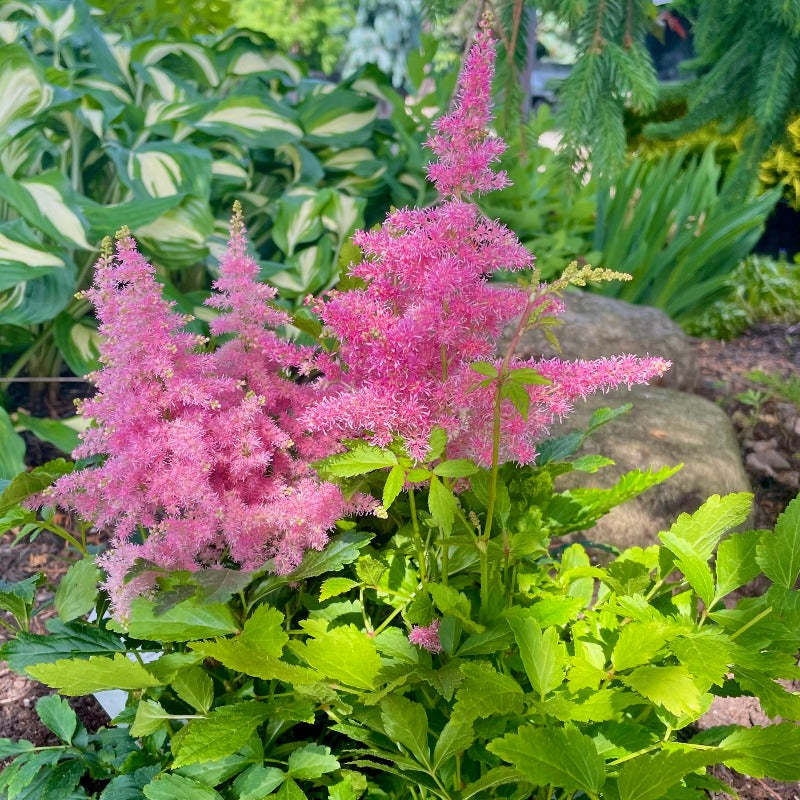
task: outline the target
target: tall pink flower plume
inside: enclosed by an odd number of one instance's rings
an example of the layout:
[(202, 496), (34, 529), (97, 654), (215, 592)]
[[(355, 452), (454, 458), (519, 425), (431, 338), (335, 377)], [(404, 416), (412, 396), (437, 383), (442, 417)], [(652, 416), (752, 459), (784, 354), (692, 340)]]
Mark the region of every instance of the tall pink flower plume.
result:
[(336, 450), (337, 444), (323, 436), (309, 434), (297, 421), (316, 389), (290, 382), (281, 372), (309, 365), (310, 354), (283, 341), (264, 326), (279, 324), (286, 318), (269, 305), (273, 292), (256, 282), (257, 266), (247, 255), (243, 227), (238, 213), (234, 220), (230, 249), (222, 262), (217, 295), (210, 304), (227, 312), (214, 322), (213, 331), (238, 334), (212, 354), (200, 350), (205, 341), (182, 330), (185, 322), (162, 297), (154, 272), (128, 235), (122, 235), (113, 254), (100, 259), (89, 296), (100, 320), (102, 368), (93, 378), (98, 393), (83, 404), (82, 414), (93, 421), (74, 457), (101, 457), (101, 461), (58, 480), (53, 496), (99, 526), (113, 530), (112, 548), (101, 558), (116, 614), (124, 616), (132, 598), (151, 587), (153, 572), (125, 580), (138, 558), (166, 569), (197, 569), (230, 558), (246, 568), (259, 568), (271, 558), (278, 573), (292, 571), (308, 548), (322, 549), (336, 520), (353, 510), (370, 510), (360, 497), (348, 504), (337, 487), (320, 481), (309, 463)]
[(429, 165), (428, 176), (443, 197), (457, 197), (500, 189), (511, 183), (504, 172), (493, 172), (491, 164), (498, 161), (507, 146), (503, 140), (490, 134), (489, 127), (493, 118), (491, 112), (491, 83), (494, 72), (495, 50), (488, 23), (484, 20), (468, 55), (459, 79), (455, 111), (437, 121), (434, 126), (436, 133), (429, 137), (427, 143), (439, 160)]
[[(308, 426), (341, 438), (366, 436), (373, 444), (385, 445), (399, 435), (414, 459), (425, 460), (431, 430), (440, 426), (448, 433), (448, 456), (471, 457), (486, 465), (491, 463), (494, 386), (479, 388), (480, 377), (470, 367), (475, 360), (495, 360), (495, 348), (502, 330), (526, 313), (554, 316), (564, 305), (543, 286), (531, 290), (487, 281), (496, 270), (529, 270), (534, 259), (509, 229), (487, 217), (463, 196), (508, 185), (506, 175), (492, 172), (491, 165), (506, 145), (489, 133), (494, 47), (486, 25), (480, 31), (460, 77), (455, 111), (439, 120), (429, 144), (440, 160), (429, 167), (429, 176), (446, 200), (432, 209), (402, 209), (389, 214), (380, 230), (358, 232), (354, 238), (365, 258), (351, 267), (352, 275), (365, 281), (365, 287), (330, 295), (314, 305), (326, 328), (339, 341), (338, 368), (328, 371), (330, 392), (307, 411)], [(574, 399), (618, 385), (644, 382), (662, 373), (670, 365), (661, 359), (621, 358), (576, 363), (511, 361), (508, 367), (531, 366), (553, 381), (547, 386), (530, 386), (531, 411), (526, 422), (509, 399), (502, 404), (502, 459), (527, 463), (536, 457), (536, 445), (556, 418), (571, 411)]]

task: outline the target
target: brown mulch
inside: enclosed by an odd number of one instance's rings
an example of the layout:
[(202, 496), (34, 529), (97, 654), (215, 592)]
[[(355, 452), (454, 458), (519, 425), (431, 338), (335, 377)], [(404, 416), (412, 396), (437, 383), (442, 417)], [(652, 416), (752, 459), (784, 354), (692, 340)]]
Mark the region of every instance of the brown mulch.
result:
[[(800, 409), (771, 396), (764, 397), (757, 409), (741, 399), (742, 394), (760, 388), (745, 377), (745, 373), (755, 369), (785, 377), (800, 376), (800, 325), (761, 325), (732, 342), (698, 340), (695, 345), (700, 377), (697, 393), (720, 404), (732, 419), (742, 450), (742, 454), (755, 496), (755, 525), (769, 529), (800, 487)], [(37, 698), (48, 693), (48, 689), (11, 672), (0, 662), (0, 737), (26, 738), (42, 745), (54, 743), (52, 734), (43, 727), (35, 714), (34, 705)], [(70, 555), (58, 538), (45, 535), (10, 549), (10, 536), (0, 537), (1, 577), (6, 580), (19, 580), (40, 571), (48, 576), (51, 586), (42, 590), (45, 597), (68, 566)], [(712, 769), (713, 774), (730, 784), (743, 800), (800, 800), (800, 784), (788, 784), (740, 775), (724, 767)], [(108, 717), (93, 698), (71, 698), (70, 702), (90, 732), (107, 723)], [(70, 396), (65, 403), (49, 399), (44, 409), (30, 408), (35, 414), (56, 410), (56, 416), (72, 413)], [(47, 450), (33, 453), (40, 463), (55, 454)], [(34, 628), (40, 631), (43, 621), (53, 610), (47, 610), (35, 621)], [(729, 795), (711, 793), (712, 800), (722, 800)], [(764, 462), (782, 467), (763, 470)], [(749, 590), (756, 593), (760, 588), (757, 583)], [(761, 457), (765, 451), (779, 456)], [(0, 643), (5, 632), (0, 627)], [(75, 386), (67, 394), (74, 396)]]

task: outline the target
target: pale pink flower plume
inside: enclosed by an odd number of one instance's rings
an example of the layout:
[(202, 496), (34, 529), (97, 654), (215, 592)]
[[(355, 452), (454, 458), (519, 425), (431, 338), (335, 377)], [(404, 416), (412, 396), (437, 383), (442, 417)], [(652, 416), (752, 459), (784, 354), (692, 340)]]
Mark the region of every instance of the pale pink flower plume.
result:
[(436, 618), (427, 626), (413, 626), (408, 636), (409, 642), (425, 649), (432, 653), (441, 653), (443, 648), (439, 636), (440, 619)]
[(56, 499), (113, 534), (111, 549), (100, 558), (116, 614), (124, 616), (132, 598), (153, 586), (153, 572), (126, 579), (138, 559), (166, 570), (195, 570), (231, 559), (247, 569), (259, 568), (272, 558), (274, 570), (284, 574), (296, 567), (307, 549), (323, 549), (335, 521), (351, 511), (369, 511), (377, 505), (359, 498), (348, 504), (337, 486), (320, 481), (310, 463), (339, 449), (337, 443), (319, 434), (310, 435), (297, 420), (316, 391), (313, 385), (300, 386), (285, 377), (288, 370), (309, 370), (313, 355), (280, 339), (266, 327), (281, 324), (287, 317), (269, 305), (275, 292), (257, 282), (257, 265), (247, 254), (243, 225), (236, 215), (229, 250), (222, 262), (212, 306), (226, 310), (212, 325), (214, 332), (237, 334), (213, 353), (202, 351), (206, 340), (183, 331), (185, 322), (162, 297), (153, 269), (126, 234), (119, 239), (115, 255), (100, 258), (89, 297), (100, 321), (102, 369), (92, 377), (98, 392), (82, 406), (82, 414), (93, 421), (73, 457), (100, 460), (59, 480), (52, 491)]
[[(431, 209), (402, 209), (389, 214), (380, 230), (357, 232), (354, 238), (365, 258), (350, 268), (352, 276), (364, 280), (366, 287), (329, 295), (313, 305), (327, 329), (339, 342), (338, 365), (326, 369), (330, 392), (309, 409), (305, 419), (313, 429), (343, 438), (365, 437), (375, 445), (385, 445), (400, 436), (413, 459), (425, 461), (431, 430), (441, 426), (448, 435), (448, 457), (470, 457), (485, 465), (491, 464), (494, 386), (479, 388), (480, 378), (470, 365), (477, 360), (496, 361), (495, 350), (501, 332), (527, 312), (553, 317), (563, 310), (563, 303), (543, 286), (534, 289), (532, 306), (530, 290), (487, 280), (496, 270), (526, 270), (533, 266), (533, 257), (511, 231), (462, 198), (476, 191), (487, 191), (507, 185), (507, 177), (490, 169), (505, 145), (489, 134), (494, 47), (486, 25), (482, 27), (466, 61), (454, 111), (439, 121), (429, 143), (439, 159), (428, 171), (446, 201)], [(624, 357), (583, 362), (511, 360), (510, 367), (529, 366), (551, 379), (551, 385), (527, 387), (532, 406), (526, 422), (509, 399), (502, 401), (501, 460), (529, 463), (552, 422), (573, 410), (573, 402), (595, 391), (649, 381), (670, 366), (663, 359)]]

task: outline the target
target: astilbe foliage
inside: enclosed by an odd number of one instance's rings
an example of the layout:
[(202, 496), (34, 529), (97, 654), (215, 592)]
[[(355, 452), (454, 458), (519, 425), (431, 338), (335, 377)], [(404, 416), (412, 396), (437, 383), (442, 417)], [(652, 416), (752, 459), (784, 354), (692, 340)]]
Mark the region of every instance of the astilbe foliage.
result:
[(197, 569), (230, 558), (247, 568), (259, 567), (272, 557), (277, 572), (291, 571), (308, 548), (321, 549), (334, 522), (349, 511), (367, 507), (359, 499), (347, 504), (336, 485), (320, 481), (309, 464), (336, 449), (335, 443), (319, 435), (309, 436), (296, 420), (315, 391), (314, 385), (301, 386), (287, 378), (287, 370), (309, 371), (314, 354), (284, 342), (270, 328), (287, 321), (285, 314), (269, 305), (275, 291), (256, 282), (258, 266), (246, 253), (246, 238), (238, 209), (211, 305), (225, 311), (212, 324), (213, 332), (236, 334), (214, 352), (204, 352), (205, 340), (184, 331), (186, 321), (163, 299), (151, 265), (138, 252), (134, 240), (123, 230), (112, 256), (110, 246), (97, 264), (93, 287), (85, 295), (94, 303), (100, 324), (102, 369), (91, 377), (98, 392), (81, 406), (83, 416), (93, 421), (74, 457), (102, 459), (59, 480), (53, 490), (55, 499), (113, 533), (111, 548), (101, 559), (116, 614), (124, 616), (132, 598), (151, 587), (155, 572), (143, 571), (131, 581), (126, 578), (139, 558), (163, 569)]
[(490, 283), (489, 276), (498, 270), (529, 271), (534, 259), (509, 229), (485, 217), (468, 196), (507, 186), (508, 178), (491, 167), (505, 147), (502, 141), (489, 133), (494, 46), (485, 23), (460, 75), (457, 103), (452, 113), (439, 120), (428, 144), (439, 160), (429, 166), (429, 176), (445, 199), (431, 209), (402, 209), (389, 214), (382, 229), (355, 234), (365, 259), (351, 266), (351, 275), (365, 285), (345, 292), (333, 292), (314, 305), (329, 333), (339, 341), (338, 370), (327, 369), (331, 391), (307, 412), (308, 423), (314, 429), (345, 437), (367, 436), (373, 444), (384, 445), (402, 436), (413, 458), (425, 460), (431, 431), (438, 426), (448, 432), (448, 457), (467, 456), (487, 466), (493, 459), (493, 411), (496, 399), (495, 386), (478, 386), (480, 378), (470, 365), (483, 358), (506, 372), (529, 366), (551, 382), (526, 387), (531, 403), (526, 420), (509, 398), (501, 401), (501, 460), (533, 461), (537, 443), (554, 419), (570, 412), (574, 401), (600, 389), (646, 382), (670, 366), (664, 359), (627, 356), (589, 361), (538, 360), (496, 359), (496, 342), (505, 328), (517, 320), (519, 333), (534, 319), (557, 315), (564, 306), (551, 288), (543, 284), (526, 288)]

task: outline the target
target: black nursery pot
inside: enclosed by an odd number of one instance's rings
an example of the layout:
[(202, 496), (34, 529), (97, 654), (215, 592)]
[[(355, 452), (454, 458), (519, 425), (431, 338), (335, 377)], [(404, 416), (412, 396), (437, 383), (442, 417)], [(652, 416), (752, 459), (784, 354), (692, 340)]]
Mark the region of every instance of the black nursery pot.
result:
[(755, 247), (755, 252), (777, 257), (783, 252), (790, 257), (800, 251), (800, 211), (793, 209), (783, 197), (777, 204), (766, 221), (764, 232)]

